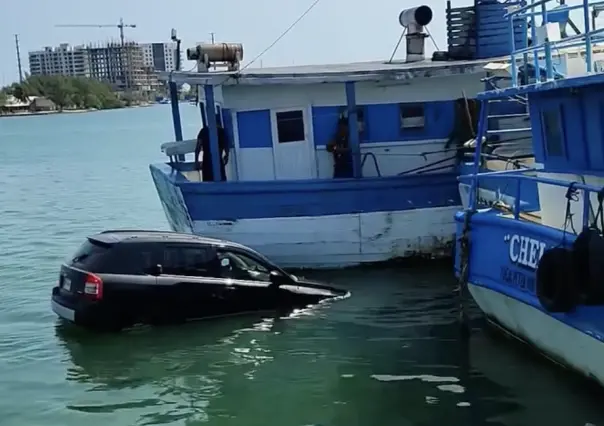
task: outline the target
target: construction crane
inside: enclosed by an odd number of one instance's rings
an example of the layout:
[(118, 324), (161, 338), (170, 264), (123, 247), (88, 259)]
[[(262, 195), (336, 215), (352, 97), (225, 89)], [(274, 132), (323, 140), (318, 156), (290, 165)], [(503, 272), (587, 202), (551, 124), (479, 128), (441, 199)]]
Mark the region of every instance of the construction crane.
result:
[(118, 24), (71, 24), (55, 25), (55, 27), (62, 27), (79, 28), (88, 27), (99, 28), (116, 27), (119, 29), (121, 45), (123, 46), (125, 41), (124, 34), (124, 28), (128, 27), (131, 28), (135, 28), (138, 26), (135, 24), (125, 24), (121, 17)]

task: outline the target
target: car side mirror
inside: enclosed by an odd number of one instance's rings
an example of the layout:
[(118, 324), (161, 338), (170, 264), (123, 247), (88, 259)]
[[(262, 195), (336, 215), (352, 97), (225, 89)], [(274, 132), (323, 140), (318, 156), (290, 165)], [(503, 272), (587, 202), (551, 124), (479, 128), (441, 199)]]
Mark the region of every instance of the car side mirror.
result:
[(284, 285), (290, 283), (290, 281), (288, 277), (284, 275), (277, 271), (271, 271), (269, 275), (270, 279), (271, 285), (276, 286)]
[(150, 274), (154, 276), (157, 276), (162, 275), (163, 271), (163, 268), (161, 264), (158, 264), (152, 267), (151, 268)]

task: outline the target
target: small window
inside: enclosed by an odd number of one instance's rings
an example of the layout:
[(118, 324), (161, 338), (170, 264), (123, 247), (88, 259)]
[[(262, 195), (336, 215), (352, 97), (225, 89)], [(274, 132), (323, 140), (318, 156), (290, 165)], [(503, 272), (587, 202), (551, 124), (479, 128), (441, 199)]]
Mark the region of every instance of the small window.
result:
[(266, 282), (270, 280), (269, 274), (270, 272), (268, 268), (259, 261), (243, 253), (232, 251), (223, 251), (219, 253), (221, 265), (221, 277), (226, 278), (244, 280), (261, 281)]
[(423, 129), (425, 125), (425, 115), (424, 106), (420, 104), (400, 104), (400, 119), (401, 129)]
[(209, 246), (192, 246), (184, 245), (182, 246), (169, 246), (164, 248), (163, 259), (162, 265), (164, 274), (204, 277), (220, 277), (220, 262), (218, 258), (216, 250)]
[(305, 130), (304, 119), (302, 110), (277, 112), (276, 115), (278, 138), (279, 143), (284, 143), (300, 141), (305, 141)]
[(563, 139), (560, 108), (556, 108), (541, 113), (544, 140), (547, 156), (557, 157), (564, 156), (564, 141)]

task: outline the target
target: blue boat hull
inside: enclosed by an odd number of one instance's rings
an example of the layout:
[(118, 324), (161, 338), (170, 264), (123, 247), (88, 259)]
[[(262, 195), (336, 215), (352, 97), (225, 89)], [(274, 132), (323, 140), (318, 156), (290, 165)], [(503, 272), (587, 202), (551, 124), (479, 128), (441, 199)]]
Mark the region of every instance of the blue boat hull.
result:
[(250, 246), (285, 267), (300, 268), (338, 268), (415, 256), (451, 256), (455, 230), (454, 216), (460, 205), (456, 173), (450, 173), (355, 179), (330, 179), (232, 182), (194, 182), (187, 178), (187, 170), (177, 170), (166, 164), (151, 165), (151, 174), (172, 230), (226, 239)]
[[(511, 333), (535, 346), (550, 358), (604, 384), (604, 367), (601, 362), (604, 351), (604, 306), (578, 306), (569, 313), (552, 313), (543, 308), (536, 294), (536, 267), (544, 251), (554, 247), (570, 247), (575, 237), (559, 230), (526, 221), (517, 221), (492, 210), (473, 214), (470, 223), (470, 238), (468, 287), (477, 304), (486, 316), (493, 319)], [(463, 234), (465, 213), (458, 213), (456, 217), (458, 242)], [(459, 277), (461, 257), (459, 241), (456, 247), (456, 272)]]

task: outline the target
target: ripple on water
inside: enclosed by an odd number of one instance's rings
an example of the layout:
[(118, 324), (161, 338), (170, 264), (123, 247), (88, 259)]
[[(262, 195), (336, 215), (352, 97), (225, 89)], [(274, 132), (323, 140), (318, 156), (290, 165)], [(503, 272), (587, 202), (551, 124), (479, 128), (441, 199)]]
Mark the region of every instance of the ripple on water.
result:
[[(297, 312), (286, 318), (255, 316), (153, 329), (142, 327), (117, 335), (93, 335), (62, 325), (49, 310), (49, 295), (62, 261), (76, 249), (86, 235), (108, 228), (166, 228), (166, 221), (150, 177), (147, 164), (162, 159), (157, 146), (173, 137), (168, 106), (154, 108), (1, 120), (0, 139), (3, 150), (3, 165), (0, 169), (0, 252), (0, 378), (0, 417), (2, 426), (75, 425), (172, 425), (213, 424), (242, 426), (361, 425), (385, 426), (442, 424), (467, 425), (466, 410), (451, 410), (447, 407), (480, 407), (484, 418), (503, 418), (510, 426), (546, 422), (541, 406), (549, 406), (556, 420), (574, 416), (600, 425), (602, 419), (586, 404), (574, 413), (568, 401), (579, 404), (579, 391), (567, 392), (554, 405), (523, 400), (561, 388), (560, 380), (534, 379), (528, 385), (546, 384), (525, 395), (512, 374), (497, 375), (503, 366), (522, 365), (522, 361), (499, 358), (507, 352), (501, 348), (493, 349), (479, 375), (469, 375), (456, 353), (455, 303), (450, 297), (454, 282), (449, 271), (419, 271), (412, 273), (404, 269), (380, 269), (311, 273), (307, 274), (352, 290), (352, 298)], [(181, 107), (186, 139), (198, 132), (199, 109)], [(513, 413), (537, 413), (539, 422), (508, 422)], [(529, 373), (515, 374), (525, 382), (541, 370), (531, 364)], [(474, 364), (488, 348), (489, 340), (474, 352)], [(480, 398), (469, 398), (472, 387), (480, 389)], [(407, 375), (387, 375), (382, 372), (403, 372)], [(577, 424), (574, 418), (563, 424)]]

